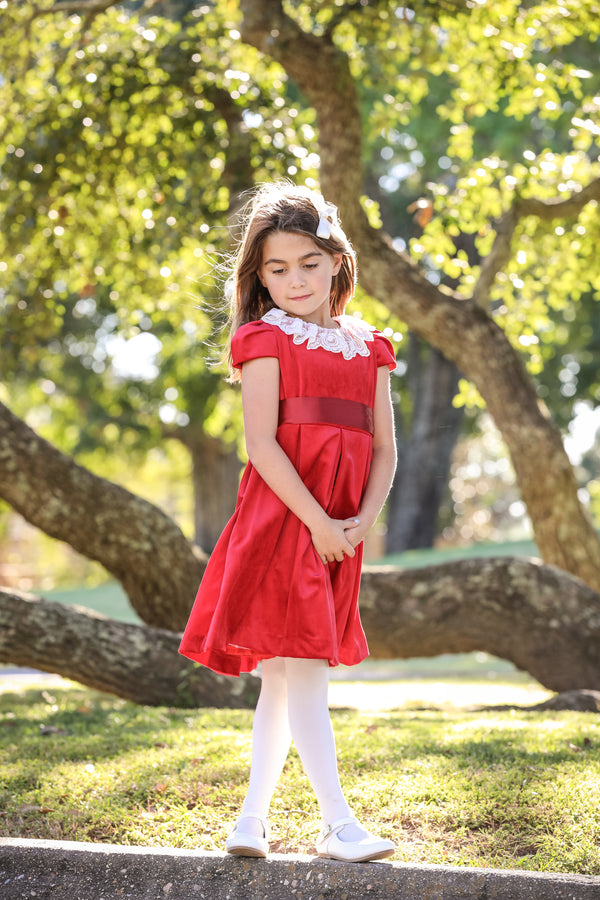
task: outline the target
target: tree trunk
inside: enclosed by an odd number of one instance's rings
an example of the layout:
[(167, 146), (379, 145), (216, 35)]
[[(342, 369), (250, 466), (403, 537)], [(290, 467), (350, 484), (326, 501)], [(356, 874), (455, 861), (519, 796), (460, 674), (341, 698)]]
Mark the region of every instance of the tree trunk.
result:
[(206, 563), (195, 553), (177, 525), (157, 507), (117, 485), (91, 473), (43, 439), (0, 403), (0, 496), (29, 522), (49, 535), (65, 542), (87, 557), (98, 561), (121, 582), (134, 609), (147, 624), (161, 628), (184, 629)]
[(241, 464), (235, 450), (225, 450), (222, 442), (204, 434), (196, 435), (194, 441), (186, 444), (192, 458), (193, 470), (195, 535), (196, 542), (204, 551), (211, 553), (222, 531), (235, 509)]
[[(433, 285), (406, 254), (396, 252), (388, 235), (371, 227), (360, 204), (363, 176), (360, 139), (362, 128), (357, 91), (346, 54), (336, 47), (330, 34), (320, 36), (305, 33), (283, 10), (281, 0), (241, 0), (243, 40), (279, 62), (312, 104), (316, 113), (321, 154), (320, 184), (325, 196), (339, 204), (341, 219), (358, 253), (361, 284), (371, 296), (380, 298), (407, 326), (441, 351), (476, 385), (507, 445), (522, 496), (529, 513), (537, 545), (544, 560), (574, 574), (600, 591), (600, 541), (590, 518), (578, 499), (576, 478), (563, 446), (559, 431), (538, 399), (532, 382), (508, 338), (479, 303)], [(587, 202), (600, 196), (600, 178), (580, 193)], [(542, 214), (545, 205), (531, 201), (532, 214)], [(577, 202), (568, 201), (564, 214), (577, 212)]]
[(411, 398), (412, 413), (409, 426), (405, 426), (398, 403), (396, 411), (396, 424), (398, 447), (398, 465), (388, 502), (386, 553), (395, 553), (410, 549), (431, 547), (434, 541), (440, 505), (446, 488), (452, 452), (461, 429), (464, 411), (451, 405), (458, 388), (459, 373), (454, 363), (449, 362), (439, 351), (426, 345), (411, 333), (409, 337), (407, 380)]
[(58, 674), (97, 690), (113, 694), (139, 704), (184, 707), (206, 706), (244, 708), (255, 704), (260, 688), (260, 681), (251, 675), (236, 679), (218, 675), (206, 668), (198, 666), (178, 653), (180, 635), (166, 630), (119, 622), (81, 608), (51, 601), (14, 591), (0, 589), (0, 662), (29, 667)]
[[(481, 650), (511, 661), (552, 690), (600, 689), (600, 596), (580, 581), (555, 568), (524, 559), (495, 558), (459, 561), (421, 569), (367, 568), (362, 575), (361, 614), (373, 658), (410, 658)], [(178, 654), (179, 635), (162, 630), (117, 622), (87, 611), (8, 590), (0, 591), (0, 663), (23, 665), (60, 674), (97, 689), (109, 692), (141, 704), (180, 706), (252, 706), (257, 698), (257, 682), (252, 678), (234, 679), (215, 675), (205, 668), (196, 666)]]

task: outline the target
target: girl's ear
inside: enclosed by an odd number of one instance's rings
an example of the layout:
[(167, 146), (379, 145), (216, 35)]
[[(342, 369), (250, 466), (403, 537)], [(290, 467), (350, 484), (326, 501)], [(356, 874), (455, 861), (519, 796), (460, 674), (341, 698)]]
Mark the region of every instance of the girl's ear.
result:
[(264, 288), (266, 286), (263, 278), (259, 268), (259, 270), (256, 271), (256, 275), (258, 279)]
[(333, 270), (332, 274), (337, 275), (340, 270), (343, 260), (343, 253), (338, 253), (333, 256), (334, 262)]

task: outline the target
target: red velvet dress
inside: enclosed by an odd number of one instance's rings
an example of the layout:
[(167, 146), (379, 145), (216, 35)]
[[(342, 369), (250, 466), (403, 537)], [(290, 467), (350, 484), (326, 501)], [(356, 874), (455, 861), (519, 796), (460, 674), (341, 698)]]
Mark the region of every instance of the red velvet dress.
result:
[[(277, 656), (327, 659), (330, 665), (354, 665), (369, 654), (358, 611), (358, 600), (363, 544), (357, 546), (355, 557), (324, 565), (315, 551), (308, 528), (282, 503), (249, 462), (242, 477), (235, 511), (211, 555), (180, 645), (180, 653), (222, 674), (235, 675), (253, 670), (260, 659)], [(374, 407), (378, 366), (396, 367), (392, 344), (381, 334), (354, 317), (340, 316), (338, 329), (325, 329), (273, 308), (262, 319), (240, 327), (232, 340), (233, 365), (240, 367), (251, 358), (278, 357), (280, 368), (280, 402), (289, 398), (334, 398)], [(311, 492), (332, 518), (344, 519), (358, 514), (372, 458), (372, 435), (363, 427), (322, 421), (299, 424), (280, 420), (276, 437)]]

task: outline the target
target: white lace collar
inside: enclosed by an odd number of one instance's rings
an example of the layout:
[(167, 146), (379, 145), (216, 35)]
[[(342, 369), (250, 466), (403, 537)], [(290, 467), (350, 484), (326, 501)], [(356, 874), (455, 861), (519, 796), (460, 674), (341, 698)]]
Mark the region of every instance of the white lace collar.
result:
[(307, 322), (300, 318), (289, 316), (285, 311), (275, 307), (262, 316), (262, 320), (279, 328), (285, 333), (293, 338), (294, 343), (299, 345), (306, 341), (307, 350), (320, 348), (343, 355), (344, 359), (353, 359), (356, 355), (369, 356), (369, 349), (366, 343), (374, 341), (373, 331), (369, 325), (356, 317), (345, 315), (334, 317), (335, 321), (339, 324), (339, 328), (326, 328), (313, 323)]

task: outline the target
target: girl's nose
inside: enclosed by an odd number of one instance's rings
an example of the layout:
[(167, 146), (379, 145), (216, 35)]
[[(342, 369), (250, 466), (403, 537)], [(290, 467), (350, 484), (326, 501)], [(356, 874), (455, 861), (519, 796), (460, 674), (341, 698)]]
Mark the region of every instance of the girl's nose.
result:
[(292, 272), (291, 283), (293, 287), (305, 284), (305, 276), (304, 271), (301, 269)]

